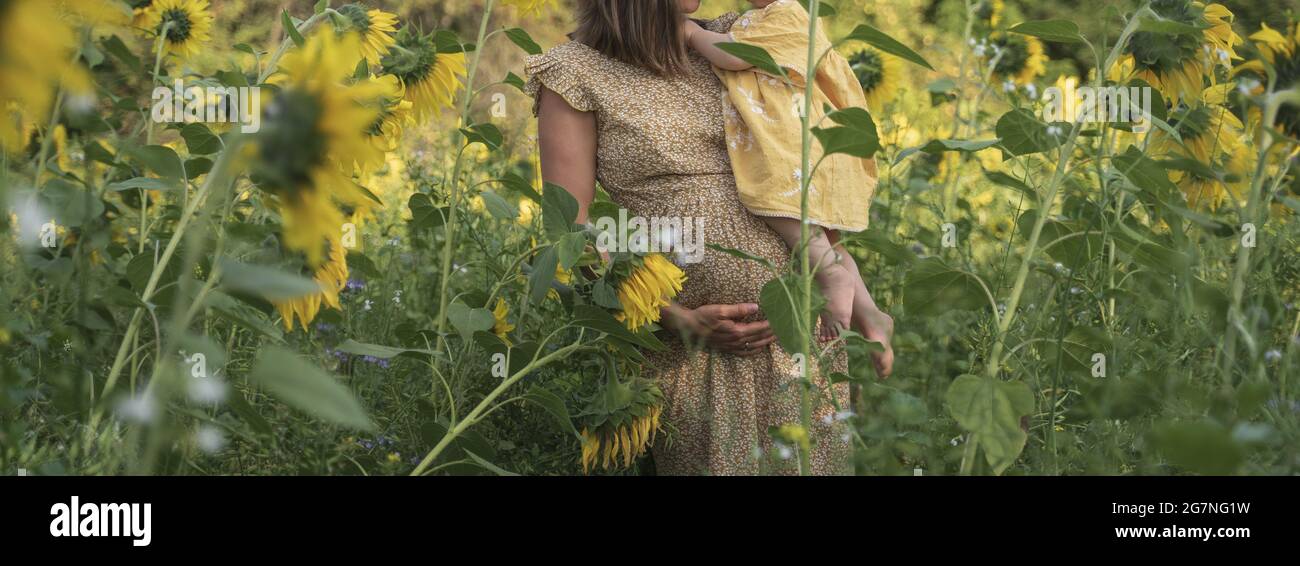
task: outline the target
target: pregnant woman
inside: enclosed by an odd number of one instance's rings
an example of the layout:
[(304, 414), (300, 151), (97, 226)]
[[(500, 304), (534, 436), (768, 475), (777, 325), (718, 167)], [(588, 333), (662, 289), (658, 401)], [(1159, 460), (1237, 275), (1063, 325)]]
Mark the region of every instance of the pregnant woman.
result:
[[(727, 153), (721, 84), (705, 58), (687, 48), (682, 31), (686, 15), (699, 9), (700, 0), (578, 0), (577, 28), (571, 40), (527, 60), (528, 90), (535, 97), (544, 180), (566, 188), (580, 203), (579, 223), (585, 222), (598, 182), (630, 216), (703, 219), (706, 242), (744, 251), (784, 267), (791, 253), (779, 236), (741, 204)], [(665, 397), (664, 415), (670, 434), (660, 436), (652, 452), (658, 473), (670, 475), (725, 475), (796, 472), (799, 431), (788, 426), (800, 423), (799, 367), (777, 344), (757, 305), (760, 289), (772, 277), (762, 265), (709, 249), (700, 262), (683, 266), (688, 278), (676, 304), (663, 311), (663, 326), (683, 336), (703, 337), (707, 348), (700, 351), (681, 339), (667, 339), (668, 351), (649, 354), (645, 372), (656, 377)], [(824, 392), (829, 391), (820, 375), (814, 378), (810, 468), (814, 474), (838, 474), (850, 472), (850, 446), (846, 428)], [(737, 16), (733, 14), (697, 24), (724, 34)], [(775, 449), (769, 430), (785, 426), (786, 444)], [(847, 385), (833, 388), (841, 407), (848, 407)]]

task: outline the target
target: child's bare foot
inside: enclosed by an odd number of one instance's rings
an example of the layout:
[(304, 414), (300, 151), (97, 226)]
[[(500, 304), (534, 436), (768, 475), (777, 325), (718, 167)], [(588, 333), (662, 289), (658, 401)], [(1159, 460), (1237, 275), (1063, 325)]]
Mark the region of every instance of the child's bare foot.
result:
[(871, 356), (878, 376), (883, 379), (891, 375), (894, 358), (894, 353), (892, 347), (892, 338), (894, 331), (894, 321), (889, 315), (878, 309), (856, 309), (853, 314), (853, 327), (868, 340), (881, 343), (884, 347), (884, 352), (873, 352)]
[(822, 317), (823, 322), (821, 336), (822, 340), (832, 340), (838, 336), (840, 329), (849, 328), (852, 321), (852, 315), (854, 310), (855, 280), (852, 273), (844, 266), (837, 263), (833, 263), (823, 267), (817, 272), (816, 279), (823, 295), (828, 302), (827, 311)]

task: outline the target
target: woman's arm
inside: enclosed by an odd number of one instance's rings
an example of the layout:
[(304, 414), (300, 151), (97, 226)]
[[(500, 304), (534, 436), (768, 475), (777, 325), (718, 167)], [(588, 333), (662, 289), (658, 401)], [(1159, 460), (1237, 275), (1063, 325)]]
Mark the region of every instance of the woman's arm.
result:
[(723, 42), (734, 42), (733, 38), (727, 34), (713, 32), (703, 28), (693, 20), (687, 19), (685, 24), (685, 31), (687, 38), (687, 43), (716, 66), (725, 70), (734, 71), (742, 71), (753, 67), (749, 63), (718, 48), (716, 44)]
[(539, 96), (538, 131), (541, 166), (544, 181), (565, 188), (579, 203), (577, 223), (584, 224), (588, 221), (588, 210), (595, 196), (597, 131), (595, 113), (577, 111), (559, 95), (543, 86)]

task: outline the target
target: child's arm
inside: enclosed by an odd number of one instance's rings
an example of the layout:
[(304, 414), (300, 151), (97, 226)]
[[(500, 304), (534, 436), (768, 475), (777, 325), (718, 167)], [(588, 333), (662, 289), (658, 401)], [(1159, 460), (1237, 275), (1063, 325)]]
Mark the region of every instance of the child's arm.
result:
[(742, 71), (753, 67), (749, 63), (724, 51), (717, 47), (717, 43), (734, 41), (729, 35), (710, 31), (703, 28), (693, 20), (687, 19), (685, 31), (688, 45), (700, 53), (716, 66), (725, 70), (734, 71)]

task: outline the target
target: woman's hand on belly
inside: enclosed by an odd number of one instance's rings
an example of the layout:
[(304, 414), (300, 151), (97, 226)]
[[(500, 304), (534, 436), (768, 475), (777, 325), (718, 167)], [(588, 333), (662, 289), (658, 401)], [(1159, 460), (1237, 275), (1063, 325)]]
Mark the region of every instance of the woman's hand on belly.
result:
[(706, 305), (691, 309), (675, 304), (664, 309), (663, 320), (665, 327), (675, 332), (688, 342), (702, 338), (709, 347), (716, 350), (741, 356), (751, 356), (760, 353), (776, 340), (768, 321), (744, 322), (745, 319), (757, 313), (759, 309), (758, 304)]

